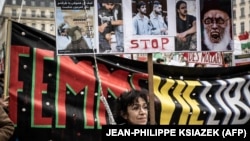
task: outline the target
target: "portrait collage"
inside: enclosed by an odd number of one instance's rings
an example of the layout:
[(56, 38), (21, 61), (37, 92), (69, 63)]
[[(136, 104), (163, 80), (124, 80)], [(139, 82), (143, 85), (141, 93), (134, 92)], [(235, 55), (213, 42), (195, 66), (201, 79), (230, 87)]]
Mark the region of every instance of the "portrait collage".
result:
[(57, 30), (56, 37), (56, 41), (57, 55), (72, 55), (97, 54), (114, 54), (135, 53), (178, 52), (223, 51), (233, 51), (232, 26), (232, 6), (231, 1), (225, 0), (80, 0), (55, 0), (56, 26)]

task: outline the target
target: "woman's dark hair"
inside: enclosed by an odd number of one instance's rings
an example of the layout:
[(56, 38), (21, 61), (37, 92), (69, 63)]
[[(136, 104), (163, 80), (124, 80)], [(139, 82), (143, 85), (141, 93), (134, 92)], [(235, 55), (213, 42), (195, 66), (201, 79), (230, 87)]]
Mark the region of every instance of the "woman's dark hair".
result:
[(131, 89), (133, 90), (123, 92), (117, 99), (117, 104), (115, 108), (116, 109), (114, 115), (115, 119), (117, 124), (127, 123), (127, 122), (121, 115), (121, 113), (127, 113), (127, 107), (132, 105), (136, 102), (137, 102), (139, 98), (141, 98), (147, 102), (145, 103), (149, 103), (148, 91), (145, 89), (138, 90), (134, 89)]

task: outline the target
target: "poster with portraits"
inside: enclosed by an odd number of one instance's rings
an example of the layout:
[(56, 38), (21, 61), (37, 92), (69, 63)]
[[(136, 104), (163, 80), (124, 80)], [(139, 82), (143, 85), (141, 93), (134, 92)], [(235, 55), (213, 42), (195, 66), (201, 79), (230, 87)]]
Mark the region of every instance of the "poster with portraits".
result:
[(99, 50), (99, 54), (103, 54), (136, 53), (143, 53), (166, 52), (171, 52), (175, 51), (174, 48), (175, 24), (175, 20), (167, 20), (174, 18), (174, 14), (168, 15), (168, 10), (170, 5), (168, 5), (168, 0), (161, 0), (157, 1), (149, 0), (141, 0), (143, 1), (135, 0), (97, 0), (98, 4), (98, 20)]
[(87, 54), (91, 53), (91, 54), (96, 52), (96, 45), (94, 41), (95, 36), (96, 36), (94, 32), (96, 27), (95, 25), (94, 27), (95, 22), (94, 18), (95, 12), (94, 2), (91, 0), (77, 1), (67, 0), (59, 1), (61, 0), (56, 0), (55, 3), (55, 11), (56, 19), (55, 17), (56, 25), (56, 41), (57, 55), (76, 55)]
[(232, 40), (231, 7), (231, 0), (84, 0), (80, 1), (74, 0), (66, 0), (62, 1), (56, 0), (56, 7), (57, 43), (57, 55), (70, 55), (99, 54), (153, 53), (162, 52), (172, 52), (223, 51), (233, 51)]
[(171, 12), (169, 15), (169, 11), (173, 11), (174, 7), (172, 6), (173, 2), (172, 1), (164, 0), (154, 1), (150, 0), (146, 0), (138, 1), (134, 0), (130, 2), (132, 3), (132, 7), (126, 6), (127, 11), (126, 12), (125, 18), (131, 20), (126, 20), (125, 27), (125, 42), (126, 52), (130, 53), (134, 53), (134, 52), (138, 53), (157, 52), (171, 52), (175, 51), (174, 45), (175, 29), (175, 13)]
[(175, 46), (175, 51), (197, 51), (197, 34), (198, 24), (197, 19), (198, 15), (197, 10), (196, 4), (197, 6), (196, 0), (175, 0), (175, 4), (176, 18), (176, 27)]

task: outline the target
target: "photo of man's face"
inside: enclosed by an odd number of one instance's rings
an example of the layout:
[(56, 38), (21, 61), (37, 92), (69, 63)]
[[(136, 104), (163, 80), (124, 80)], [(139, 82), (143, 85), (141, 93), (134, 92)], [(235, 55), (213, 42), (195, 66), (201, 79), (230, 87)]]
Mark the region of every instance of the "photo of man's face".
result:
[(231, 41), (232, 43), (232, 33), (231, 12), (231, 8), (230, 10), (231, 5), (230, 1), (224, 0), (200, 0), (201, 4), (201, 22), (202, 30), (201, 28), (202, 36), (202, 51), (227, 51), (232, 50)]
[(178, 13), (181, 15), (187, 15), (187, 4), (186, 3), (182, 3), (179, 8), (178, 10), (177, 8)]
[(207, 33), (205, 33), (208, 37), (211, 43), (220, 43), (223, 39), (223, 37), (230, 34), (228, 33), (230, 29), (229, 24), (229, 16), (225, 12), (218, 10), (210, 10), (204, 14), (203, 25), (204, 23), (205, 32)]
[(140, 13), (145, 14), (146, 14), (147, 10), (146, 12), (146, 5), (142, 5), (139, 10)]

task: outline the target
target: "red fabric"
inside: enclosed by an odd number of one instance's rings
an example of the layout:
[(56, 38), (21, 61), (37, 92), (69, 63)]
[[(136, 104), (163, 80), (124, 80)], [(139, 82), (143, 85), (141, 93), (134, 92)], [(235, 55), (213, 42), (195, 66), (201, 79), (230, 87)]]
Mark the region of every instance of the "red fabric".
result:
[(240, 41), (245, 40), (247, 40), (249, 37), (249, 33), (248, 32), (244, 32), (244, 33), (238, 36), (238, 37)]

